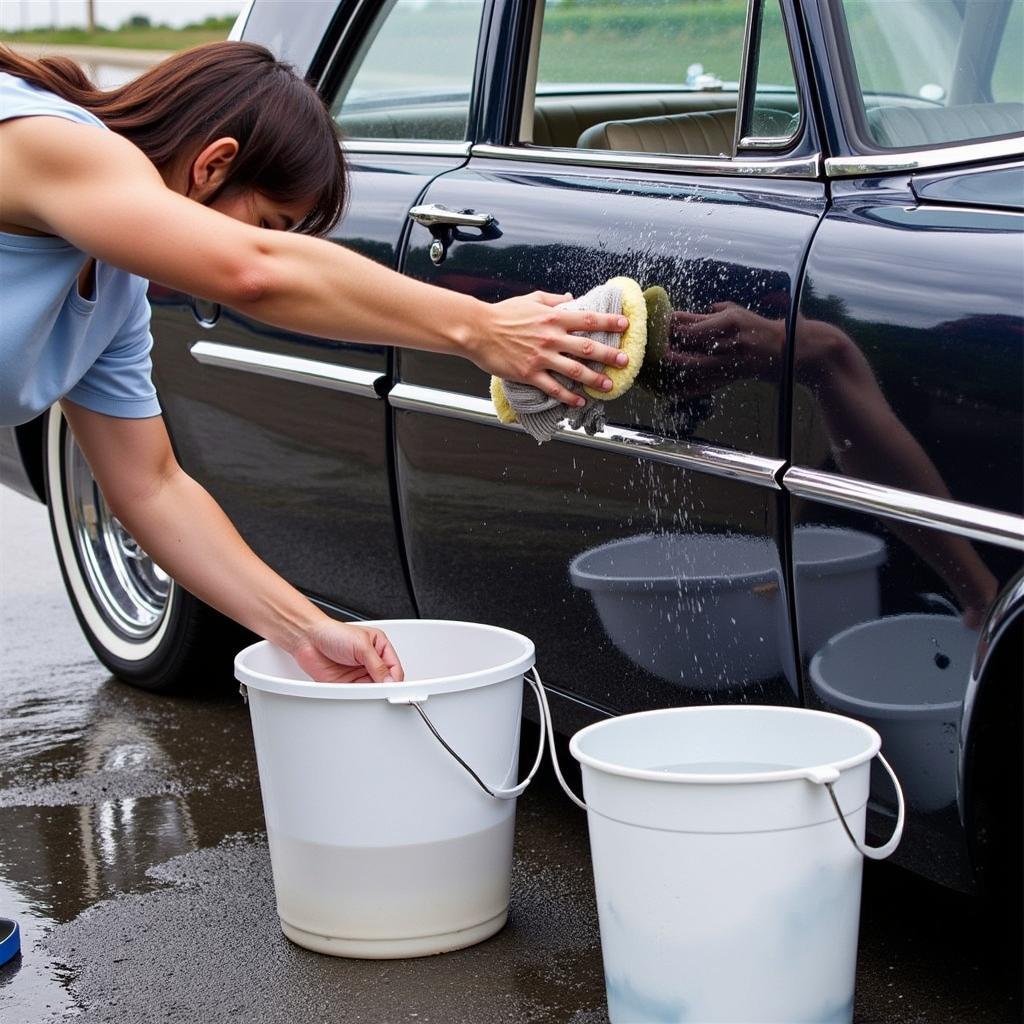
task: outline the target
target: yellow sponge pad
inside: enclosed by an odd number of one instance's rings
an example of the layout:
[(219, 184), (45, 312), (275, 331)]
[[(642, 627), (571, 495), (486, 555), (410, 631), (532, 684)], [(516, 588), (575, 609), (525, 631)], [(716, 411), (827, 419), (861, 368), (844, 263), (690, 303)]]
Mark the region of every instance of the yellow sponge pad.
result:
[(647, 309), (647, 339), (646, 362), (651, 365), (657, 365), (663, 361), (668, 351), (671, 319), (673, 309), (668, 295), (663, 287), (655, 285), (644, 290), (643, 294)]
[(642, 366), (647, 342), (647, 321), (648, 311), (642, 290), (636, 281), (627, 277), (616, 277), (607, 282), (622, 289), (622, 314), (629, 319), (629, 325), (621, 336), (619, 348), (629, 354), (629, 363), (624, 367), (604, 366), (602, 372), (612, 380), (613, 388), (607, 392), (585, 387), (584, 391), (593, 398), (604, 401), (616, 399), (629, 390)]
[(505, 393), (501, 379), (492, 375), (490, 383), (490, 393), (492, 402), (495, 407), (499, 422), (506, 424), (513, 424), (518, 422), (518, 416), (510, 404)]

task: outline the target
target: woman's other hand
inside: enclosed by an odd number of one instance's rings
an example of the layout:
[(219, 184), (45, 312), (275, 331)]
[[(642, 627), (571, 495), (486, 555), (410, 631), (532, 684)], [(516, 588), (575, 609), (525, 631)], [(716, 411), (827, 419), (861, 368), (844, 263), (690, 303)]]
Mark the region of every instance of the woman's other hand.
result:
[(401, 682), (404, 678), (403, 668), (385, 633), (377, 629), (329, 620), (312, 628), (304, 640), (291, 653), (298, 665), (315, 681), (327, 683), (383, 682)]
[(597, 390), (610, 390), (613, 384), (607, 376), (589, 368), (586, 363), (595, 362), (622, 368), (629, 363), (627, 353), (571, 332), (590, 332), (621, 333), (628, 325), (628, 319), (620, 315), (555, 308), (571, 299), (571, 295), (536, 292), (487, 305), (486, 322), (475, 343), (466, 353), (480, 368), (503, 379), (530, 384), (569, 406), (582, 406), (586, 400), (562, 386), (552, 375), (552, 371)]

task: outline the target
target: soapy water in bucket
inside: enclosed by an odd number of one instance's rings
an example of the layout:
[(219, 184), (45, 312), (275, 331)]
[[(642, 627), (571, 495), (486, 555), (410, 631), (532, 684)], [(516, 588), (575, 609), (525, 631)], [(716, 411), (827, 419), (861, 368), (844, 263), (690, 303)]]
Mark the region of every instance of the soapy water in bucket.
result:
[[(466, 919), (461, 925), (474, 926), (489, 907), (491, 917), (501, 914), (508, 906), (515, 818), (511, 816), (497, 825), (449, 840), (385, 846), (341, 846), (291, 838), (268, 831), (268, 839), (274, 860), (278, 908), (287, 935), (288, 925), (313, 934), (327, 934), (339, 919), (364, 936), (390, 937), (400, 929), (404, 934), (428, 936), (453, 929), (452, 907), (470, 907), (477, 919)], [(381, 891), (381, 877), (394, 880), (387, 890)], [(307, 883), (310, 878), (318, 879), (314, 890)]]

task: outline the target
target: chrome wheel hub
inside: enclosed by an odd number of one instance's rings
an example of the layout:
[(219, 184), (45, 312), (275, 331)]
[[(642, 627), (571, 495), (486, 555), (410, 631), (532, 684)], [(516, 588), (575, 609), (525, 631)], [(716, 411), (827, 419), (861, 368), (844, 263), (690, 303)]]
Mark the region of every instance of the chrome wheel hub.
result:
[(82, 573), (95, 605), (112, 628), (129, 640), (144, 640), (156, 632), (167, 610), (172, 581), (164, 571), (154, 563), (109, 509), (83, 455), (68, 431), (64, 440), (64, 479), (68, 521)]

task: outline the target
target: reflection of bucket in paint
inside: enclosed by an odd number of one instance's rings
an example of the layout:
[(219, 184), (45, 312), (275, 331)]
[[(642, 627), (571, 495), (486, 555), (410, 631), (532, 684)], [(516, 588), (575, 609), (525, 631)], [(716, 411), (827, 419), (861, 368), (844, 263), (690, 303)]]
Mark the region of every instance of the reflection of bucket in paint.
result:
[(780, 567), (773, 542), (754, 536), (707, 534), (650, 534), (618, 540), (581, 553), (569, 565), (572, 584), (589, 592), (604, 629), (617, 648), (630, 660), (667, 681), (703, 690), (719, 690), (776, 676), (781, 672), (780, 639), (786, 636), (784, 603), (780, 596)]
[[(849, 718), (801, 709), (733, 705), (666, 709), (605, 720), (576, 733), (569, 748), (581, 765), (588, 816), (610, 1019), (614, 1024), (668, 1022), (850, 1022), (852, 1014), (863, 853), (879, 859), (890, 854), (900, 840), (902, 811), (892, 840), (877, 850), (863, 845), (871, 761), (880, 748), (877, 732)], [(836, 803), (842, 811), (849, 835), (837, 815)]]
[(880, 613), (878, 569), (886, 560), (886, 547), (882, 538), (856, 530), (805, 525), (794, 530), (794, 557), (799, 638), (802, 657), (809, 658), (826, 643), (828, 639), (849, 626), (877, 619)]
[(832, 638), (812, 659), (809, 672), (813, 689), (824, 706), (867, 722), (882, 735), (887, 753), (904, 786), (909, 802), (922, 810), (938, 810), (955, 800), (957, 735), (962, 701), (978, 636), (954, 616), (915, 614), (895, 616), (857, 625)]
[(263, 641), (239, 653), (234, 666), (249, 700), (279, 916), (284, 934), (302, 946), (333, 955), (373, 958), (416, 956), (464, 947), (497, 933), (507, 919), (516, 796), (526, 784), (516, 786), (523, 675), (534, 663), (534, 646), (526, 637), (495, 627), (448, 621), (403, 620), (380, 623), (402, 660), (407, 679), (403, 684), (314, 684), (284, 652)]

